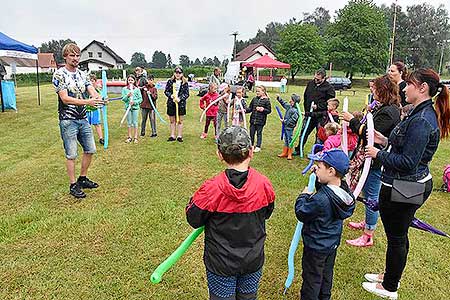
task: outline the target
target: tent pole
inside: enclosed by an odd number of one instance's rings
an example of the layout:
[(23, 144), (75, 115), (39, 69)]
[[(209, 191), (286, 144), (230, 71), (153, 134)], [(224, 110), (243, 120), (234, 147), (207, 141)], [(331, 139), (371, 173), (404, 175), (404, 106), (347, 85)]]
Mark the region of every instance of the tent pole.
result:
[(2, 112), (6, 111), (5, 110), (4, 105), (3, 94), (1, 86), (2, 79), (0, 74), (0, 94), (1, 104)]
[(37, 80), (38, 96), (38, 104), (40, 107), (41, 102), (40, 95), (40, 84), (39, 75), (38, 60), (36, 60), (36, 66), (37, 76)]

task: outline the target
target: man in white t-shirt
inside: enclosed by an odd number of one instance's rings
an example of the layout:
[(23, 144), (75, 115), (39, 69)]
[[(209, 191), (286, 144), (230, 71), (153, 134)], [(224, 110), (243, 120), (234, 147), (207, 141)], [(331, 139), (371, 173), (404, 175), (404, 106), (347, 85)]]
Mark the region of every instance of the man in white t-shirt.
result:
[[(94, 139), (91, 127), (86, 117), (86, 105), (96, 107), (104, 104), (100, 96), (90, 82), (86, 74), (78, 68), (80, 57), (80, 49), (75, 43), (70, 43), (65, 45), (62, 52), (65, 62), (65, 66), (57, 70), (53, 76), (53, 84), (58, 97), (58, 108), (60, 132), (65, 152), (67, 173), (69, 177), (70, 185), (69, 189), (71, 194), (76, 198), (83, 198), (87, 196), (82, 189), (86, 188), (90, 189), (98, 187), (98, 184), (92, 181), (87, 178), (87, 172), (92, 159), (92, 156), (96, 151)], [(76, 181), (75, 176), (75, 161), (77, 157), (77, 141), (82, 147), (84, 152), (82, 158), (80, 175)]]

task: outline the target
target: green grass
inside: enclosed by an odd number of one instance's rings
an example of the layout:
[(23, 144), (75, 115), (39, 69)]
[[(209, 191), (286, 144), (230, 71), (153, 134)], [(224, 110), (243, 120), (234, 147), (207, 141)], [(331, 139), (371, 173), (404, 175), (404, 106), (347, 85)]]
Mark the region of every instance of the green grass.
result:
[[(64, 165), (64, 157), (57, 119), (57, 100), (52, 88), (48, 85), (42, 88), (42, 106), (37, 105), (36, 88), (18, 88), (17, 95), (19, 112), (0, 113), (0, 299), (207, 299), (205, 274), (202, 258), (202, 236), (197, 240), (181, 260), (166, 274), (157, 286), (148, 281), (152, 272), (180, 243), (192, 230), (185, 221), (184, 208), (189, 198), (204, 180), (221, 171), (224, 167), (215, 156), (215, 145), (212, 139), (199, 140), (203, 125), (199, 123), (198, 97), (191, 93), (185, 127), (185, 143), (167, 143), (168, 128), (159, 124), (158, 139), (145, 138), (138, 144), (125, 144), (126, 128), (118, 127), (124, 108), (118, 100), (109, 105), (110, 147), (106, 152), (99, 146), (88, 175), (100, 184), (100, 188), (88, 192), (88, 198), (78, 202), (68, 195), (68, 182)], [(279, 136), (280, 125), (275, 112), (270, 115), (264, 131), (263, 151), (255, 155), (251, 165), (271, 179), (276, 192), (276, 208), (272, 217), (267, 223), (266, 260), (259, 294), (261, 299), (280, 299), (287, 272), (287, 253), (296, 222), (293, 206), (296, 197), (306, 184), (307, 178), (301, 176), (300, 171), (308, 162), (297, 158), (290, 162), (276, 157), (282, 146)], [(450, 243), (448, 239), (411, 229), (410, 234), (411, 247), (409, 259), (400, 290), (401, 299), (444, 299), (448, 292), (448, 284)], [(344, 244), (339, 248), (335, 269), (333, 299), (377, 299), (361, 289), (364, 272), (383, 271), (386, 242), (381, 224), (375, 238), (375, 246), (369, 249), (350, 248)], [(450, 203), (448, 194), (434, 193), (416, 216), (450, 233)], [(436, 185), (440, 185), (443, 166), (448, 162), (450, 142), (442, 142), (431, 166)], [(287, 299), (297, 299), (301, 281), (300, 273), (301, 247), (296, 258), (296, 276)], [(355, 96), (348, 92), (351, 111), (361, 107), (368, 90), (358, 89)], [(344, 228), (343, 239), (355, 238), (359, 234)], [(363, 215), (363, 207), (359, 205), (352, 220), (359, 220)], [(160, 90), (159, 109), (165, 111), (165, 100)], [(302, 94), (304, 87), (290, 87), (290, 91)], [(271, 100), (276, 99), (271, 91)]]

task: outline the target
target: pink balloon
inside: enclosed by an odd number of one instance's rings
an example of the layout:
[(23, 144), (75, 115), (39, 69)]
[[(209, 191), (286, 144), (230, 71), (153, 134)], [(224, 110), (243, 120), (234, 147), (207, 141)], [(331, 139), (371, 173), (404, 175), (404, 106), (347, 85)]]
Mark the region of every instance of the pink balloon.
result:
[[(365, 183), (371, 166), (371, 162), (372, 158), (368, 156), (365, 160), (362, 173), (359, 181), (353, 192), (354, 198), (358, 197)], [(374, 128), (373, 117), (372, 115), (369, 111), (367, 114), (367, 122), (368, 142), (368, 146), (373, 146), (374, 144)]]

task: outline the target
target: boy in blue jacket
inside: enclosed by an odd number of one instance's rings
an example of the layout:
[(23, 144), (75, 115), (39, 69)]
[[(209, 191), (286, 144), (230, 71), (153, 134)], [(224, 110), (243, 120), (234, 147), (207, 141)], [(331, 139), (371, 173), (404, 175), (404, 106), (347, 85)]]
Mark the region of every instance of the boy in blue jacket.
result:
[(333, 270), (338, 246), (339, 246), (342, 232), (343, 220), (351, 216), (355, 207), (354, 198), (343, 178), (348, 171), (349, 165), (349, 160), (342, 150), (332, 149), (315, 155), (309, 155), (310, 159), (317, 161), (314, 171), (321, 186), (315, 194), (308, 193), (307, 187), (298, 197), (295, 206), (296, 218), (303, 223), (302, 236), (304, 243), (302, 262), (302, 275), (303, 281), (300, 294), (302, 300), (323, 300), (331, 298), (331, 294), (333, 275)]
[(291, 98), (288, 103), (281, 98), (279, 94), (276, 95), (278, 101), (283, 107), (286, 111), (284, 118), (282, 121), (284, 125), (284, 143), (283, 152), (277, 156), (281, 158), (287, 157), (288, 160), (292, 160), (293, 148), (290, 148), (289, 145), (291, 142), (294, 130), (296, 126), (299, 117), (299, 113), (295, 105), (295, 104), (300, 102), (300, 97), (296, 94), (292, 94)]

